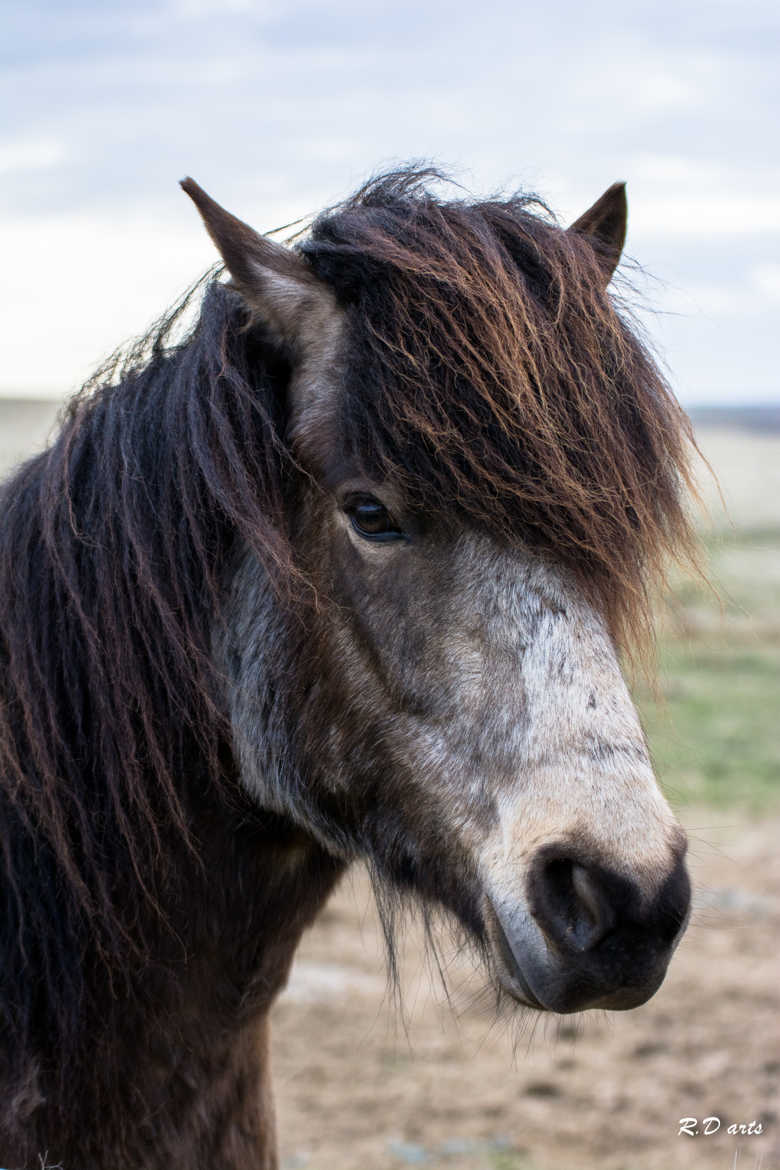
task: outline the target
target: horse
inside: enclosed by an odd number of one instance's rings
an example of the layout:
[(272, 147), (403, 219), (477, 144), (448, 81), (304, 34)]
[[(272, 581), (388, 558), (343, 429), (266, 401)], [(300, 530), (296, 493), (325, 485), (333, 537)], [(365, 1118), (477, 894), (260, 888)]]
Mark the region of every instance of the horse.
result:
[(621, 665), (651, 644), (651, 601), (668, 557), (690, 555), (691, 426), (611, 284), (627, 231), (625, 185), (616, 183), (567, 229), (527, 193), (481, 200), (447, 188), (436, 170), (410, 166), (377, 176), (284, 243), (260, 234), (217, 204), (191, 178), (183, 181), (227, 270), (213, 269), (141, 340), (106, 363), (68, 406), (51, 446), (21, 466), (2, 488), (0, 548), (0, 946), (0, 1165), (28, 1169), (48, 1160), (70, 1170), (277, 1167), (268, 1048), (268, 1012), (286, 981), (298, 942), (350, 865), (367, 863), (384, 909), (409, 902), (440, 912), (473, 943), (487, 980), (518, 1013), (634, 1008), (659, 988), (690, 911), (684, 834), (659, 789)]

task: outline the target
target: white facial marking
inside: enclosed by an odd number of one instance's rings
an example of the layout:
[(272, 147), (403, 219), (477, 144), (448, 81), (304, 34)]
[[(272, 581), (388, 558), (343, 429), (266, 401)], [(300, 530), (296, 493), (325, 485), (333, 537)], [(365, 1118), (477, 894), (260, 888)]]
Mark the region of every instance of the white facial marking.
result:
[[(630, 875), (652, 896), (660, 876), (667, 873), (676, 822), (657, 785), (639, 722), (605, 625), (574, 582), (530, 552), (500, 551), (491, 540), (474, 535), (461, 535), (437, 578), (437, 597), (413, 596), (404, 619), (408, 628), (427, 623), (425, 661), (398, 664), (399, 690), (407, 679), (429, 692), (430, 712), (396, 711), (388, 736), (396, 746), (399, 762), (430, 794), (439, 795), (470, 849), (477, 849), (487, 885), (516, 887), (534, 852), (543, 844), (585, 836), (610, 868)], [(399, 557), (414, 555), (410, 550), (371, 544), (350, 533), (350, 541), (391, 596)], [(365, 702), (375, 709), (384, 701), (375, 680), (362, 683)], [(497, 815), (493, 829), (485, 836), (488, 807), (492, 801)], [(392, 646), (387, 653), (390, 663), (403, 652)]]

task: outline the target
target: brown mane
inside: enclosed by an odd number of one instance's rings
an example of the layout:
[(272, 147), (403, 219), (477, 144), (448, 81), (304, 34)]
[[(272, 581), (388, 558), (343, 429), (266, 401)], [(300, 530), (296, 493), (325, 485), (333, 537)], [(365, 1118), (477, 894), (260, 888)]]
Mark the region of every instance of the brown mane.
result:
[(370, 181), (347, 202), (319, 217), (302, 249), (317, 273), (335, 287), (348, 310), (351, 333), (351, 379), (342, 404), (340, 424), (351, 456), (373, 474), (400, 483), (421, 510), (445, 516), (455, 511), (502, 540), (528, 540), (574, 571), (603, 610), (619, 643), (636, 651), (648, 642), (650, 596), (668, 554), (691, 559), (694, 541), (684, 501), (691, 484), (689, 461), (693, 443), (690, 423), (651, 356), (605, 290), (603, 270), (587, 238), (558, 228), (540, 200), (527, 196), (481, 202), (440, 200), (429, 189), (438, 172), (405, 170)]
[[(306, 608), (339, 574), (305, 577), (315, 555), (330, 549), (325, 525), (305, 549), (295, 506), (316, 491), (290, 428), (296, 354), (232, 287), (205, 278), (146, 337), (100, 369), (68, 409), (52, 447), (24, 465), (0, 487), (0, 1138), (0, 1164), (31, 1166), (46, 1147), (68, 1166), (145, 1165), (212, 1165), (256, 1165), (262, 1110), (256, 1088), (267, 1075), (250, 1016), (266, 1010), (282, 985), (298, 939), (352, 856), (364, 856), (376, 873), (392, 964), (392, 901), (410, 892), (452, 909), (488, 955), (475, 866), (461, 849), (445, 850), (439, 817), (404, 807), (406, 776), (391, 738), (396, 709), (363, 722), (333, 615), (349, 607)], [(650, 593), (668, 554), (691, 555), (694, 540), (684, 506), (692, 438), (689, 422), (651, 358), (604, 289), (603, 262), (584, 235), (561, 230), (537, 199), (447, 201), (434, 194), (437, 173), (412, 168), (378, 178), (317, 220), (297, 250), (345, 308), (348, 339), (329, 438), (372, 478), (391, 480), (416, 513), (475, 527), (501, 541), (528, 543), (581, 579), (623, 646), (639, 647), (649, 630)], [(310, 761), (333, 741), (334, 777), (344, 760), (350, 784), (330, 787)], [(251, 781), (267, 774), (273, 793), (256, 792)], [(183, 321), (194, 304), (199, 318), (184, 337)], [(263, 1141), (273, 1144), (272, 1124), (264, 1119)], [(223, 1161), (211, 1151), (234, 1141)]]

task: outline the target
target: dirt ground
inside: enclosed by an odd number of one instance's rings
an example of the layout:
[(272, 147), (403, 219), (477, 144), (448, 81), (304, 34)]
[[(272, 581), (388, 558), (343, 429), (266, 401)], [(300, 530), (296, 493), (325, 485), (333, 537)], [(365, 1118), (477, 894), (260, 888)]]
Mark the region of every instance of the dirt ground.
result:
[[(274, 1059), (282, 1164), (288, 1170), (397, 1170), (407, 1164), (473, 1170), (780, 1170), (780, 850), (780, 816), (756, 822), (708, 810), (683, 816), (690, 834), (696, 911), (664, 985), (648, 1005), (628, 1013), (594, 1013), (562, 1019), (528, 1014), (496, 1020), (493, 1000), (470, 961), (443, 945), (452, 1004), (426, 966), (420, 927), (407, 930), (401, 966), (403, 1015), (387, 993), (380, 931), (366, 878), (359, 871), (341, 887), (301, 946), (288, 990), (275, 1008)], [(720, 1118), (718, 1132), (679, 1136), (680, 1118)], [(729, 1135), (729, 1125), (761, 1122), (762, 1134)]]

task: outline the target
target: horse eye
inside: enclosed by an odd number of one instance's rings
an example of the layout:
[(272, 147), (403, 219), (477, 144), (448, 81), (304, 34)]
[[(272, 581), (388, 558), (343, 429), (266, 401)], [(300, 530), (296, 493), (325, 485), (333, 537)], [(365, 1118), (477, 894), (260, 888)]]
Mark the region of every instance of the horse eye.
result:
[(344, 509), (350, 518), (353, 529), (364, 539), (375, 541), (384, 542), (403, 539), (403, 533), (398, 529), (384, 505), (373, 497), (364, 497), (348, 501)]

